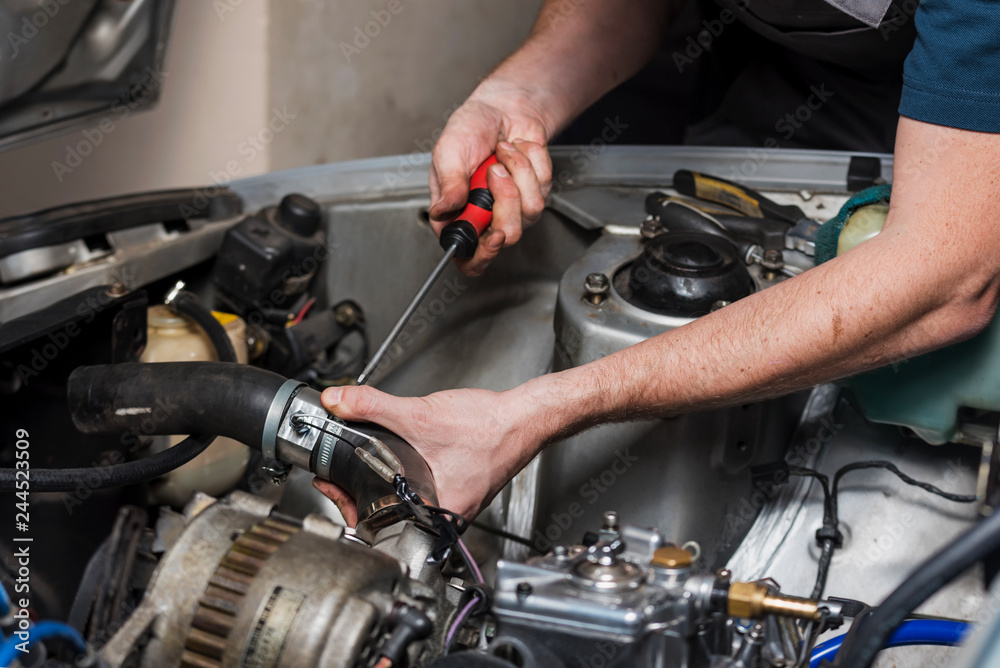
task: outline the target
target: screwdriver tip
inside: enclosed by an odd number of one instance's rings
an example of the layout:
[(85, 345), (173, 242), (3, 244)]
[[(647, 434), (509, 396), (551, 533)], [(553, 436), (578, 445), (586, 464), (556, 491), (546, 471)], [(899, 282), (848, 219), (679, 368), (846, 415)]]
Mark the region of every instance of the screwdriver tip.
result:
[(363, 372), (364, 373), (361, 373), (357, 379), (356, 384), (357, 385), (359, 386), (364, 385), (367, 380), (368, 376)]

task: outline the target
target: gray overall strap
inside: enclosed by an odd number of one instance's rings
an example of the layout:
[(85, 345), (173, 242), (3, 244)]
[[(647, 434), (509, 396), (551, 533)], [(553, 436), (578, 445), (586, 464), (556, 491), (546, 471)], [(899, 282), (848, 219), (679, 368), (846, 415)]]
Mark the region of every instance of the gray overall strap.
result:
[(876, 27), (880, 24), (891, 4), (892, 0), (826, 0), (827, 3), (837, 8), (871, 27)]

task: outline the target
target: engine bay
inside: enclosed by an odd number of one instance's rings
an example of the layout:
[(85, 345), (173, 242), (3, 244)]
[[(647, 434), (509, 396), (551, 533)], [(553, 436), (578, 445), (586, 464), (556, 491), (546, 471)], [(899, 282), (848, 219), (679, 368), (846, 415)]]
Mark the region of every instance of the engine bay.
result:
[[(129, 196), (0, 221), (9, 244), (0, 255), (0, 385), (3, 399), (2, 485), (0, 582), (13, 600), (0, 620), (6, 640), (0, 665), (41, 666), (308, 666), (657, 667), (846, 666), (876, 624), (879, 606), (924, 560), (958, 542), (992, 506), (996, 412), (960, 410), (945, 444), (931, 445), (905, 424), (866, 420), (866, 406), (840, 384), (749, 405), (599, 426), (553, 445), (526, 466), (477, 519), (439, 507), (433, 474), (416, 449), (387, 429), (330, 415), (319, 400), (322, 389), (352, 383), (440, 252), (427, 213), (425, 154), (282, 171), (208, 189)], [(739, 150), (615, 147), (592, 154), (580, 149), (554, 149), (555, 187), (543, 218), (480, 279), (446, 271), (372, 375), (372, 384), (391, 394), (415, 397), (454, 387), (506, 390), (543, 373), (577, 367), (685, 324), (812, 268), (817, 222), (832, 218), (850, 196), (854, 161), (849, 154), (789, 151), (752, 162)], [(966, 641), (974, 624), (990, 625), (992, 564), (956, 576), (904, 622), (911, 631)], [(681, 195), (682, 171), (719, 175), (758, 189), (802, 222), (767, 220)], [(954, 648), (892, 649), (891, 659), (910, 666), (958, 665)], [(357, 501), (357, 525), (349, 528), (333, 503), (312, 486), (313, 477), (335, 483)], [(76, 632), (44, 644), (30, 635), (48, 621)], [(877, 181), (891, 180), (891, 156), (880, 156)]]

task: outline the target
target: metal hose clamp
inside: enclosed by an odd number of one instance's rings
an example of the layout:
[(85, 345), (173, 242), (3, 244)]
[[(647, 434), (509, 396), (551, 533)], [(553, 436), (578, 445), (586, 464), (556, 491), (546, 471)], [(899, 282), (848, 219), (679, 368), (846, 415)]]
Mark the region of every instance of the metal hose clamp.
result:
[(273, 398), (266, 418), (262, 438), (261, 449), (265, 465), (280, 464), (277, 458), (276, 447), (277, 436), (281, 421), (295, 392), (300, 387), (306, 384), (290, 378), (284, 382)]

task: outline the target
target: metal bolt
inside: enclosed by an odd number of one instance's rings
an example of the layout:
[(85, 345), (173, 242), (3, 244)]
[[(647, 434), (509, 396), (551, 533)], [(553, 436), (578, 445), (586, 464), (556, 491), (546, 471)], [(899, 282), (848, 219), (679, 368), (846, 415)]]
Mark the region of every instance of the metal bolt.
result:
[(731, 580), (732, 576), (731, 570), (725, 568), (721, 568), (716, 572), (717, 577), (720, 581), (727, 582)]
[(286, 481), (291, 469), (291, 467), (282, 464), (278, 462), (272, 462), (263, 466), (262, 470), (269, 478), (271, 483), (276, 486), (280, 486)]
[(731, 302), (724, 300), (719, 300), (714, 302), (710, 310), (713, 312), (717, 311), (731, 304)]
[(609, 531), (617, 531), (619, 527), (619, 516), (617, 512), (613, 511), (605, 511), (603, 514), (603, 521), (602, 530)]
[(557, 557), (564, 557), (568, 555), (568, 548), (563, 545), (556, 545), (553, 549), (553, 554)]
[(528, 582), (519, 582), (516, 587), (516, 593), (519, 599), (523, 599), (525, 598), (533, 593), (533, 589), (532, 585)]
[(654, 237), (662, 231), (662, 226), (659, 220), (653, 216), (648, 216), (642, 223), (640, 229), (640, 235), (646, 239), (650, 239)]
[(166, 296), (164, 300), (164, 304), (169, 306), (181, 291), (184, 289), (185, 285), (184, 281), (179, 280), (171, 289)]
[(336, 321), (340, 326), (349, 327), (354, 325), (357, 319), (357, 312), (353, 305), (349, 304), (343, 304), (337, 308), (335, 313)]
[(106, 294), (110, 297), (115, 298), (119, 298), (124, 296), (129, 293), (127, 286), (120, 282), (113, 282)]
[(587, 293), (588, 299), (593, 305), (600, 305), (607, 295), (610, 289), (610, 283), (608, 277), (602, 273), (590, 273), (585, 280), (584, 287)]
[(783, 255), (780, 250), (768, 250), (764, 252), (761, 262), (761, 265), (765, 268), (775, 270), (782, 268), (784, 266)]

